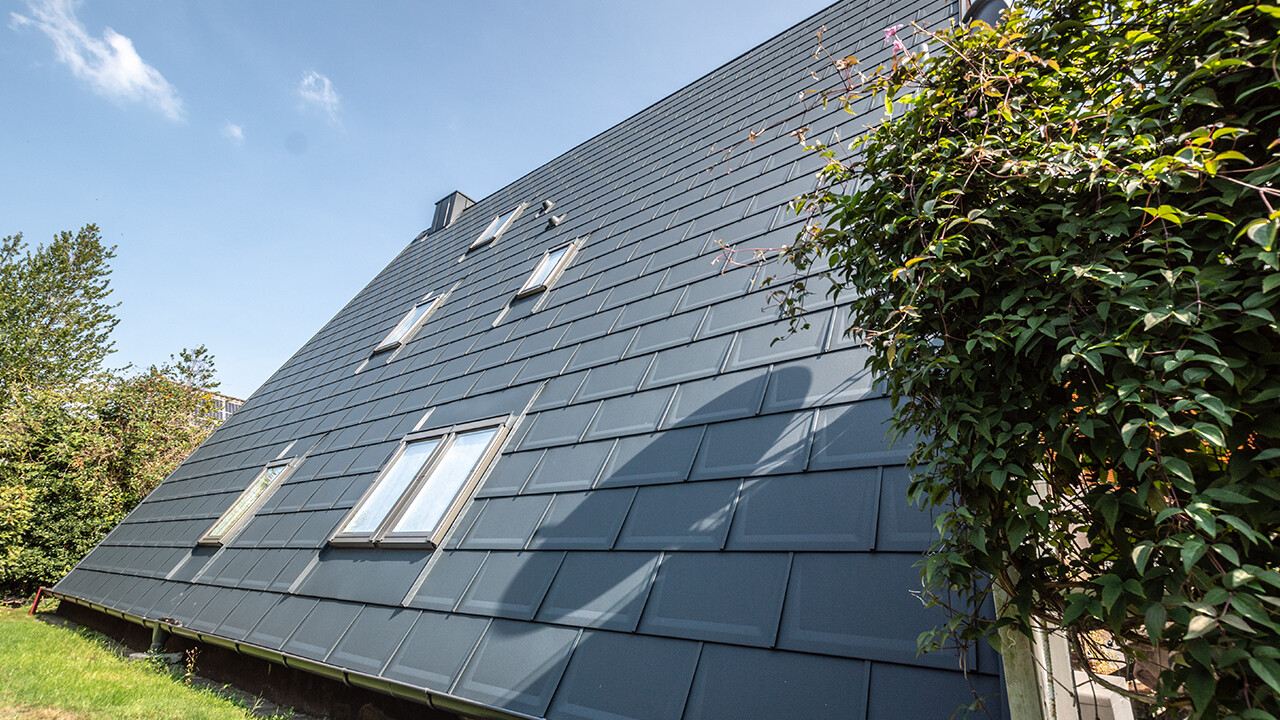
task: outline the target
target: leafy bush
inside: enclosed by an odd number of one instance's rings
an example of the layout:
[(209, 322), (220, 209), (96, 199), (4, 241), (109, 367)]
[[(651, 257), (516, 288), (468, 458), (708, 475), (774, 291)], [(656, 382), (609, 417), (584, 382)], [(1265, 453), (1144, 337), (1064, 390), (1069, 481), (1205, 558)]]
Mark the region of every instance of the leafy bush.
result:
[[(1154, 662), (1160, 670), (1157, 703), (1173, 716), (1267, 718), (1280, 716), (1280, 339), (1275, 314), (1280, 301), (1276, 175), (1280, 175), (1280, 7), (1237, 0), (1032, 0), (995, 29), (982, 24), (927, 34), (934, 56), (897, 46), (893, 66), (860, 78), (853, 57), (835, 61), (846, 83), (838, 98), (848, 108), (867, 95), (883, 100), (893, 119), (853, 142), (851, 159), (829, 149), (824, 188), (801, 201), (813, 220), (785, 255), (803, 275), (827, 276), (833, 293), (851, 304), (851, 325), (875, 351), (870, 365), (888, 382), (898, 432), (923, 431), (914, 455), (913, 500), (940, 507), (940, 535), (924, 565), (924, 577), (939, 599), (959, 588), (970, 598), (946, 629), (964, 641), (991, 636), (1000, 624), (1062, 626), (1075, 643), (1099, 628), (1112, 633), (1130, 659)], [(1008, 616), (993, 624), (977, 610), (994, 583), (1013, 599)], [(800, 282), (780, 291), (784, 307), (799, 313), (809, 288)]]

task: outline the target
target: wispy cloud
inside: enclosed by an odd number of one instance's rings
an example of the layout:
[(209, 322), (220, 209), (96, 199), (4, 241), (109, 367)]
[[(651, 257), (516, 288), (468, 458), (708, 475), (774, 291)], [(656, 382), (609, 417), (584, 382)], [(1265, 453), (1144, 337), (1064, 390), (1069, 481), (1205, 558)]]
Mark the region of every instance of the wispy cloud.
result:
[(238, 145), (243, 143), (244, 137), (243, 126), (229, 122), (223, 126), (223, 134), (234, 143)]
[(175, 88), (167, 82), (158, 70), (144, 62), (135, 49), (131, 40), (108, 27), (104, 31), (101, 39), (92, 37), (76, 16), (77, 0), (28, 0), (29, 16), (11, 12), (11, 28), (33, 26), (48, 36), (54, 43), (57, 59), (69, 67), (76, 76), (89, 83), (96, 92), (116, 102), (142, 102), (154, 108), (171, 120), (178, 121), (184, 118), (183, 104)]
[(337, 114), (340, 107), (340, 99), (329, 78), (324, 75), (314, 71), (308, 71), (304, 76), (298, 87), (298, 93), (304, 102), (321, 108), (327, 115), (330, 121), (336, 124), (340, 122)]

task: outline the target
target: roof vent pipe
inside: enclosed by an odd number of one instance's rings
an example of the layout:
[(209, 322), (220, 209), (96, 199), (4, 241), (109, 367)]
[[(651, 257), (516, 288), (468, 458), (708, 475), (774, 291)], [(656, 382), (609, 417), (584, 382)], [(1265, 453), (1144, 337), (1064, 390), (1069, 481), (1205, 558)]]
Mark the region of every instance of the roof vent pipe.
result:
[(450, 225), (469, 207), (474, 204), (472, 200), (457, 190), (435, 203), (435, 212), (432, 224), (427, 234), (431, 234)]

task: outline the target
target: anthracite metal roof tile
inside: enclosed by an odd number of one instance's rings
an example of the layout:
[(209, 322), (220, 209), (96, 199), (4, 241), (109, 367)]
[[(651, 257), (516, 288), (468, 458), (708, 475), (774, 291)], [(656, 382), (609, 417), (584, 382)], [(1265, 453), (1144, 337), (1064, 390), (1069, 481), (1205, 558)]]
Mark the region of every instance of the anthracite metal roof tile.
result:
[(196, 582), (229, 586), (236, 586), (257, 561), (262, 550), (252, 549), (239, 549), (226, 547), (208, 564), (196, 578)]
[(917, 552), (924, 552), (939, 535), (933, 524), (933, 511), (926, 512), (907, 503), (907, 490), (911, 477), (904, 466), (883, 468), (879, 508), (879, 517), (875, 545), (877, 550)]
[(675, 388), (664, 388), (609, 399), (602, 401), (584, 437), (585, 441), (651, 432), (657, 429), (670, 403)]
[(615, 332), (602, 337), (579, 344), (571, 359), (565, 368), (565, 373), (612, 363), (621, 358), (635, 332)]
[(670, 316), (675, 308), (683, 290), (673, 290), (632, 302), (623, 307), (615, 327), (621, 329), (632, 328), (650, 323)]
[(562, 675), (580, 631), (546, 625), (495, 619), (484, 635), (455, 685), (455, 692), (463, 696), (510, 710), (536, 716), (543, 716)]
[[(880, 720), (879, 716), (871, 716), (866, 713), (868, 690), (868, 663), (863, 661), (709, 644), (702, 648), (684, 716), (704, 720), (738, 720), (749, 717), (770, 718), (804, 718), (808, 720)], [(907, 688), (898, 687), (897, 692), (910, 692)]]
[(538, 621), (631, 632), (635, 630), (655, 575), (659, 553), (569, 552), (559, 569), (537, 615)]
[(774, 366), (765, 398), (763, 412), (770, 412), (839, 404), (865, 399), (877, 394), (869, 371), (864, 368), (869, 352), (863, 348), (854, 348)]
[(695, 381), (683, 383), (677, 389), (669, 411), (662, 424), (667, 428), (737, 419), (753, 416), (759, 412), (768, 374), (767, 370), (759, 368), (737, 373), (726, 373)]
[[(1003, 717), (1000, 681), (997, 677), (972, 673), (967, 678), (963, 673), (875, 662), (871, 666), (866, 717), (876, 720), (918, 720), (925, 717), (945, 717), (957, 720), (974, 720)], [(959, 711), (975, 702), (975, 695), (983, 699), (986, 708), (972, 711)], [(903, 692), (904, 688), (928, 689), (927, 691)]]
[(485, 370), (476, 382), (471, 392), (477, 394), (485, 393), (503, 389), (509, 386), (524, 366), (524, 361), (515, 361), (508, 364)]
[(317, 560), (320, 551), (316, 550), (295, 551), (283, 568), (269, 585), (267, 589), (276, 592), (287, 592), (308, 567)]
[(437, 554), (419, 586), (407, 604), (414, 607), (447, 612), (453, 610), (474, 578), (486, 556), (487, 552), (444, 551)]
[(875, 539), (880, 490), (878, 469), (789, 475), (748, 480), (744, 483), (727, 544), (729, 550), (788, 550), (869, 551)]
[(499, 458), (475, 496), (479, 498), (516, 495), (525, 484), (546, 451), (542, 450), (526, 452), (508, 453)]
[(271, 584), (298, 551), (287, 549), (267, 549), (259, 552), (258, 560), (236, 585), (240, 587), (257, 590), (264, 590)]
[(624, 488), (615, 490), (598, 490), (587, 492), (557, 494), (529, 544), (530, 549), (571, 549), (606, 550), (613, 546), (635, 495), (635, 489)]
[(640, 631), (649, 634), (767, 647), (774, 644), (783, 601), (783, 587), (790, 568), (790, 556), (785, 553), (669, 553), (664, 557), (639, 626)]
[(588, 370), (576, 373), (561, 375), (547, 380), (542, 390), (529, 408), (530, 413), (563, 407), (573, 399), (584, 379), (588, 374)]
[(956, 657), (946, 653), (917, 655), (916, 639), (919, 634), (946, 620), (938, 609), (927, 610), (911, 592), (920, 590), (920, 571), (914, 565), (919, 559), (919, 554), (873, 553), (805, 553), (795, 555), (777, 644), (779, 648), (936, 667), (956, 667)]
[(276, 516), (277, 521), (258, 543), (258, 547), (284, 547), (288, 545), (290, 539), (307, 520), (310, 513), (290, 513)]
[(777, 309), (767, 305), (766, 291), (749, 294), (740, 298), (713, 305), (707, 310), (707, 316), (698, 332), (699, 339), (713, 337), (737, 330), (759, 325), (777, 320)]
[(703, 437), (704, 431), (703, 427), (696, 427), (622, 438), (618, 442), (603, 471), (596, 487), (612, 487), (683, 481), (688, 477)]
[(650, 365), (651, 357), (641, 356), (593, 368), (588, 374), (574, 398), (574, 402), (578, 403), (632, 393), (636, 390)]
[(456, 609), (461, 612), (523, 620), (532, 619), (544, 597), (565, 555), (558, 552), (490, 552)]
[(596, 411), (598, 403), (588, 403), (555, 410), (542, 411), (530, 419), (531, 425), (519, 447), (523, 450), (575, 443), (581, 438)]
[(686, 286), (677, 308), (681, 312), (716, 304), (741, 296), (749, 289), (755, 274), (751, 268), (732, 268), (722, 273), (716, 273), (705, 279)]
[(235, 640), (243, 640), (253, 628), (282, 597), (271, 593), (256, 593), (247, 594), (217, 627), (212, 632), (218, 636)]
[(392, 654), (404, 639), (417, 618), (421, 613), (415, 610), (374, 606), (365, 606), (334, 647), (328, 658), (328, 662), (371, 675), (378, 675)]
[(658, 485), (639, 489), (616, 544), (617, 549), (640, 550), (718, 550), (723, 548), (738, 495), (740, 480), (695, 483), (691, 485)]
[(680, 720), (701, 649), (696, 642), (638, 636), (632, 637), (615, 633), (590, 631), (582, 634), (547, 714), (549, 720)]
[[(804, 315), (802, 321), (810, 325), (807, 329), (799, 328), (789, 335), (786, 320), (740, 332), (726, 364), (726, 370), (730, 371), (774, 363), (814, 354), (820, 352), (826, 341), (830, 311)], [(779, 342), (783, 337), (787, 342)]]
[(418, 618), (382, 674), (390, 679), (441, 692), (448, 692), (491, 621), (487, 619), (430, 612), (424, 612)]
[(584, 490), (592, 487), (613, 447), (613, 441), (607, 440), (600, 442), (585, 443), (548, 449), (522, 490), (524, 494)]
[(793, 473), (804, 470), (808, 459), (813, 421), (813, 412), (798, 412), (759, 417), (710, 425), (707, 429), (691, 474), (694, 479)]
[(375, 472), (381, 468), (398, 446), (400, 438), (396, 438), (389, 442), (379, 442), (379, 444), (366, 446), (363, 448), (347, 470), (347, 474), (358, 474), (370, 472)]
[(198, 574), (213, 555), (217, 552), (218, 548), (198, 546), (191, 549), (189, 553), (173, 571), (169, 574), (168, 579), (180, 582), (189, 582)]
[(888, 434), (890, 427), (884, 420), (889, 416), (889, 399), (874, 399), (839, 407), (821, 409), (814, 434), (813, 454), (810, 463), (811, 469), (827, 469), (850, 468), (903, 463), (914, 444), (914, 437), (904, 437), (891, 444)]
[(290, 636), (283, 647), (284, 652), (319, 661), (324, 660), (364, 606), (360, 604), (334, 601), (325, 599), (319, 602)]
[(387, 605), (399, 604), (429, 559), (429, 555), (419, 550), (375, 548), (330, 548), (321, 552), (320, 560), (305, 578), (297, 590), (301, 593), (320, 597), (361, 601)]
[(223, 622), (231, 612), (250, 593), (235, 589), (227, 589), (215, 593), (211, 599), (196, 615), (187, 626), (201, 632), (214, 632)]
[(551, 495), (490, 498), (460, 545), (464, 549), (521, 549), (525, 547), (551, 501)]
[[(223, 589), (205, 585), (190, 585), (185, 589), (177, 603), (166, 614), (182, 626), (189, 626), (198, 613), (216, 595)], [(115, 576), (120, 579), (103, 596), (103, 604), (109, 606), (114, 605), (110, 600), (110, 592), (121, 582), (135, 580), (122, 576)]]
[[(315, 492), (309, 497), (301, 509), (307, 511), (328, 509), (340, 504), (341, 499), (356, 481), (356, 478), (344, 477), (326, 479), (318, 482)], [(364, 487), (364, 480), (359, 483)]]
[(732, 336), (724, 336), (707, 341), (684, 345), (662, 351), (657, 354), (648, 374), (643, 383), (643, 387), (650, 388), (688, 381), (717, 374), (722, 366), (732, 340)]
[(666, 348), (680, 346), (690, 342), (701, 325), (705, 311), (701, 312), (682, 313), (641, 327), (628, 350), (628, 356), (632, 357), (653, 352)]
[(278, 650), (283, 647), (287, 639), (297, 628), (310, 611), (316, 606), (317, 600), (293, 596), (286, 596), (279, 602), (271, 606), (249, 634), (244, 638), (248, 642), (261, 647)]
[(348, 512), (344, 507), (333, 510), (310, 512), (303, 514), (306, 519), (302, 526), (295, 532), (288, 542), (289, 546), (301, 548), (319, 548), (324, 546), (335, 530), (338, 524)]

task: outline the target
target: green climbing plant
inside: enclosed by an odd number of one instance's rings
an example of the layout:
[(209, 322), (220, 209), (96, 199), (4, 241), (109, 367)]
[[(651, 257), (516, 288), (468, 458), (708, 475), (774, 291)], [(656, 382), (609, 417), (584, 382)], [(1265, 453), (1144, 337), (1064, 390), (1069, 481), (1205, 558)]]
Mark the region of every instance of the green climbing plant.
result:
[[(796, 202), (810, 220), (782, 255), (798, 274), (776, 290), (783, 308), (798, 319), (810, 292), (825, 290), (849, 307), (848, 326), (874, 350), (870, 365), (887, 383), (898, 433), (918, 432), (911, 499), (938, 508), (939, 536), (921, 567), (936, 602), (962, 591), (949, 623), (921, 643), (992, 638), (999, 627), (1060, 626), (1077, 648), (1099, 630), (1111, 633), (1130, 662), (1151, 669), (1151, 694), (1119, 681), (1114, 688), (1144, 701), (1161, 717), (1280, 718), (1280, 372), (1280, 260), (1276, 257), (1280, 221), (1280, 7), (1242, 0), (1031, 0), (994, 28), (982, 23), (943, 30), (888, 28), (894, 60), (874, 71), (832, 49), (828, 59), (843, 82), (812, 97), (854, 111), (871, 99), (891, 118), (844, 147), (815, 147), (828, 158), (820, 189)], [(1012, 601), (999, 621), (981, 610), (995, 585)]]

